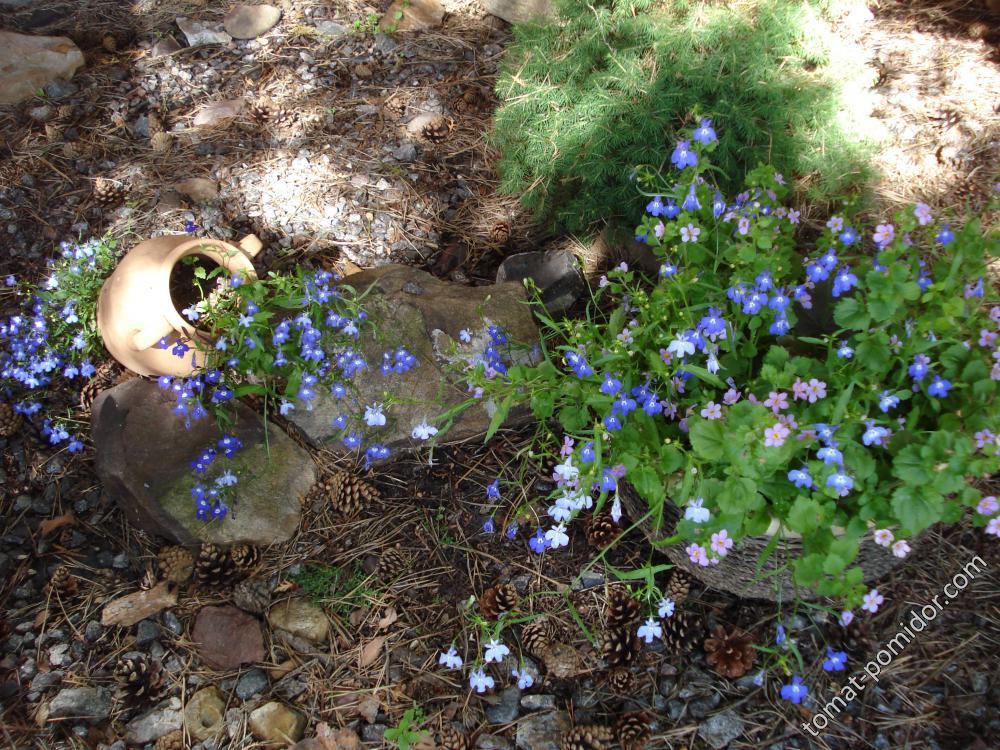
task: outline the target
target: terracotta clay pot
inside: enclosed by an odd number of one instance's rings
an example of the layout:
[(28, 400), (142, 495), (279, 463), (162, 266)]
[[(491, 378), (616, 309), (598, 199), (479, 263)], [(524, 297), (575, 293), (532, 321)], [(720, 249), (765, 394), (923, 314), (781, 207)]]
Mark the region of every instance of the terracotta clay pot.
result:
[[(171, 297), (170, 278), (175, 265), (186, 256), (201, 255), (219, 265), (229, 273), (253, 280), (256, 276), (251, 260), (263, 246), (253, 235), (245, 237), (237, 246), (220, 240), (193, 239), (188, 235), (168, 235), (144, 241), (129, 251), (103, 285), (97, 308), (97, 324), (105, 345), (113, 357), (130, 370), (142, 375), (186, 376), (205, 364), (205, 356), (193, 347), (181, 358), (170, 351), (177, 338), (196, 339), (210, 343), (211, 336), (193, 327), (176, 308)], [(169, 345), (165, 350), (157, 344), (165, 337)]]

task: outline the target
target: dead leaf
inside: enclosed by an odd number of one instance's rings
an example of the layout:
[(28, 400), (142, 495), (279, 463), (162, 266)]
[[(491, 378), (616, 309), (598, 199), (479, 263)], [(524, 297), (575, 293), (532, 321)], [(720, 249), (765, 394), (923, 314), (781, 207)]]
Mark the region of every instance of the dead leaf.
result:
[(361, 626), (367, 617), (368, 612), (367, 608), (362, 607), (353, 610), (349, 615), (349, 622), (352, 627), (357, 628)]
[(364, 668), (374, 663), (380, 656), (384, 645), (388, 636), (377, 636), (364, 645), (361, 653), (360, 662), (360, 667)]
[(286, 580), (279, 583), (272, 591), (272, 596), (275, 596), (296, 590), (300, 587), (293, 580)]
[(177, 604), (177, 586), (167, 581), (163, 581), (152, 588), (144, 591), (139, 591), (113, 601), (104, 608), (101, 619), (102, 625), (106, 626), (115, 625), (130, 626), (167, 608)]
[(562, 643), (556, 643), (546, 650), (542, 660), (549, 675), (558, 679), (569, 679), (584, 671), (583, 661), (578, 651), (570, 645)]
[(74, 513), (71, 510), (61, 515), (50, 519), (42, 520), (38, 526), (42, 536), (47, 536), (54, 531), (67, 525), (74, 525), (76, 521)]
[(271, 680), (275, 681), (279, 680), (294, 670), (298, 666), (300, 662), (294, 659), (288, 659), (278, 664), (270, 667), (267, 670)]
[(361, 716), (366, 720), (368, 724), (373, 724), (377, 717), (380, 707), (379, 701), (373, 695), (367, 695), (359, 701), (357, 709)]
[(316, 728), (316, 737), (324, 746), (328, 750), (363, 750), (362, 744), (356, 733), (349, 729), (333, 729), (328, 725), (324, 723), (319, 723)]
[(377, 630), (383, 630), (387, 628), (398, 620), (398, 615), (395, 607), (390, 605), (390, 606), (386, 608), (384, 616), (380, 618), (377, 624)]

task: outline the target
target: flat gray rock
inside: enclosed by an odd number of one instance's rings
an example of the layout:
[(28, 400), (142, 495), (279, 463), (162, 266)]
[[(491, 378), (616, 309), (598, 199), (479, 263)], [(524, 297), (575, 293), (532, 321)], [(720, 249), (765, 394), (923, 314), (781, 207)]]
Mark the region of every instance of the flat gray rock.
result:
[(106, 719), (110, 714), (112, 702), (111, 692), (106, 688), (77, 687), (60, 690), (53, 698), (49, 706), (48, 719), (86, 719), (94, 721)]
[(542, 21), (556, 18), (555, 4), (550, 0), (484, 0), (484, 6), (487, 12), (512, 24), (523, 23), (529, 21)]
[(744, 725), (743, 720), (735, 710), (728, 709), (713, 715), (699, 726), (698, 735), (711, 747), (715, 750), (721, 750), (743, 733)]
[(562, 735), (571, 728), (571, 722), (567, 713), (563, 711), (553, 711), (544, 713), (532, 714), (520, 721), (517, 726), (516, 739), (516, 746), (522, 750), (560, 750)]
[(0, 104), (12, 104), (34, 96), (36, 92), (60, 78), (71, 78), (84, 63), (83, 52), (67, 37), (35, 36), (0, 30)]
[[(242, 404), (236, 407), (236, 421), (228, 431), (245, 446), (229, 460), (220, 452), (202, 477), (194, 475), (191, 464), (206, 447), (217, 444), (223, 434), (211, 418), (200, 419), (186, 429), (182, 420), (173, 414), (175, 398), (152, 381), (136, 377), (100, 394), (92, 409), (92, 436), (96, 451), (95, 469), (107, 493), (117, 502), (131, 523), (150, 534), (162, 536), (178, 544), (192, 544), (202, 541), (222, 544), (251, 543), (265, 546), (290, 539), (299, 526), (301, 500), (316, 480), (312, 458), (280, 429), (263, 421)], [(197, 482), (209, 484), (226, 469), (238, 476), (235, 511), (220, 522), (207, 523), (197, 520), (191, 490)]]
[(223, 24), (226, 32), (236, 39), (253, 39), (267, 32), (277, 24), (281, 17), (282, 13), (280, 9), (271, 5), (263, 4), (259, 5), (238, 5), (232, 8), (224, 17)]
[(539, 289), (541, 300), (549, 312), (555, 314), (564, 312), (573, 304), (583, 291), (585, 286), (583, 277), (578, 269), (578, 262), (575, 255), (568, 249), (549, 250), (514, 254), (506, 257), (497, 270), (496, 283), (515, 282), (523, 283), (527, 279), (531, 279)]
[(183, 715), (179, 698), (175, 697), (132, 720), (126, 726), (126, 733), (125, 737), (127, 745), (145, 745), (183, 727)]
[(178, 17), (175, 22), (184, 35), (190, 47), (217, 44), (227, 44), (233, 39), (224, 29), (223, 25), (193, 20), (185, 17)]

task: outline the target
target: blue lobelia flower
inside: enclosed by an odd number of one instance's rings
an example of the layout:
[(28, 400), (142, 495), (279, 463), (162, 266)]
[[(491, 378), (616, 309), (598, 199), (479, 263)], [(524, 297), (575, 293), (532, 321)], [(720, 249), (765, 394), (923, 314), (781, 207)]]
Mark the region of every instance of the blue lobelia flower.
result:
[(852, 288), (857, 286), (858, 282), (857, 276), (853, 274), (848, 266), (843, 266), (837, 273), (834, 279), (832, 293), (834, 297), (838, 297)]
[(859, 235), (852, 227), (848, 226), (840, 233), (839, 238), (842, 243), (846, 246), (850, 246), (859, 239)]
[(794, 704), (799, 704), (807, 697), (809, 690), (807, 686), (802, 683), (802, 678), (797, 675), (793, 675), (791, 683), (782, 686), (780, 692), (782, 699), (787, 700)]
[(802, 469), (794, 469), (788, 472), (788, 479), (793, 482), (796, 487), (801, 488), (808, 488), (812, 486), (813, 480), (808, 472), (807, 467), (803, 465)]
[(941, 398), (945, 398), (952, 386), (949, 380), (941, 378), (939, 375), (935, 375), (933, 383), (928, 386), (928, 394), (934, 397)]
[(845, 651), (836, 651), (831, 647), (827, 647), (827, 657), (824, 661), (822, 666), (825, 671), (844, 671), (848, 657)]
[(646, 205), (646, 212), (655, 217), (657, 217), (665, 213), (665, 206), (662, 201), (661, 196), (657, 195)]
[(696, 194), (696, 187), (693, 181), (682, 204), (683, 210), (692, 213), (701, 209), (701, 205)]
[(913, 362), (908, 368), (908, 372), (913, 380), (919, 382), (926, 376), (929, 371), (930, 358), (923, 354), (917, 354), (914, 358)]
[(678, 142), (671, 156), (671, 161), (677, 168), (682, 170), (688, 167), (693, 167), (697, 165), (697, 155), (690, 147), (690, 141), (683, 140)]
[(716, 132), (715, 132), (710, 118), (703, 118), (700, 122), (699, 127), (695, 129), (693, 136), (695, 140), (703, 145), (707, 145), (717, 140)]

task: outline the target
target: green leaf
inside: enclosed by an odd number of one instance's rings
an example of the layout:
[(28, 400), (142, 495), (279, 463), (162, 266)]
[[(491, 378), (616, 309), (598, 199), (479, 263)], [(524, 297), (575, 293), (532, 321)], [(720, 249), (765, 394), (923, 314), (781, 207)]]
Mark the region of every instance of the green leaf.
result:
[(802, 534), (810, 532), (821, 526), (824, 519), (823, 507), (814, 499), (799, 495), (789, 511), (786, 519), (788, 527), (793, 531)]
[(658, 473), (651, 466), (639, 466), (628, 472), (629, 479), (636, 490), (649, 504), (653, 511), (662, 506), (665, 497), (665, 487)]
[(729, 477), (725, 482), (721, 492), (717, 497), (720, 509), (725, 513), (744, 513), (761, 508), (767, 503), (757, 490), (756, 482), (745, 477)]
[(856, 358), (862, 366), (874, 374), (883, 374), (889, 369), (890, 357), (889, 339), (885, 333), (877, 332), (868, 337), (857, 347)]
[(917, 486), (925, 484), (931, 481), (933, 477), (933, 469), (921, 454), (920, 447), (914, 444), (903, 448), (896, 456), (893, 462), (892, 474), (907, 484)]
[(725, 438), (723, 425), (721, 420), (707, 420), (699, 418), (689, 429), (689, 437), (696, 456), (700, 459), (706, 461), (717, 461), (722, 458), (724, 450), (724, 442)]
[(683, 369), (693, 374), (702, 380), (718, 388), (725, 388), (728, 386), (719, 377), (713, 374), (705, 368), (691, 364), (684, 364)]
[(510, 393), (505, 397), (500, 406), (496, 408), (493, 414), (485, 437), (484, 442), (488, 442), (490, 440), (506, 418), (512, 405), (515, 393)]
[(924, 487), (915, 487), (904, 485), (896, 489), (893, 493), (891, 503), (894, 513), (909, 534), (915, 534), (939, 521), (942, 516), (945, 501), (941, 495)]
[(838, 303), (835, 307), (834, 314), (834, 321), (841, 327), (860, 331), (867, 330), (871, 317), (869, 313), (857, 299), (853, 298), (846, 298)]
[(899, 300), (894, 298), (873, 297), (869, 299), (868, 310), (871, 314), (872, 318), (877, 322), (884, 322), (890, 319), (896, 312), (899, 306)]
[(672, 474), (678, 470), (683, 466), (685, 461), (683, 453), (675, 445), (670, 445), (660, 448), (660, 473), (665, 476)]

